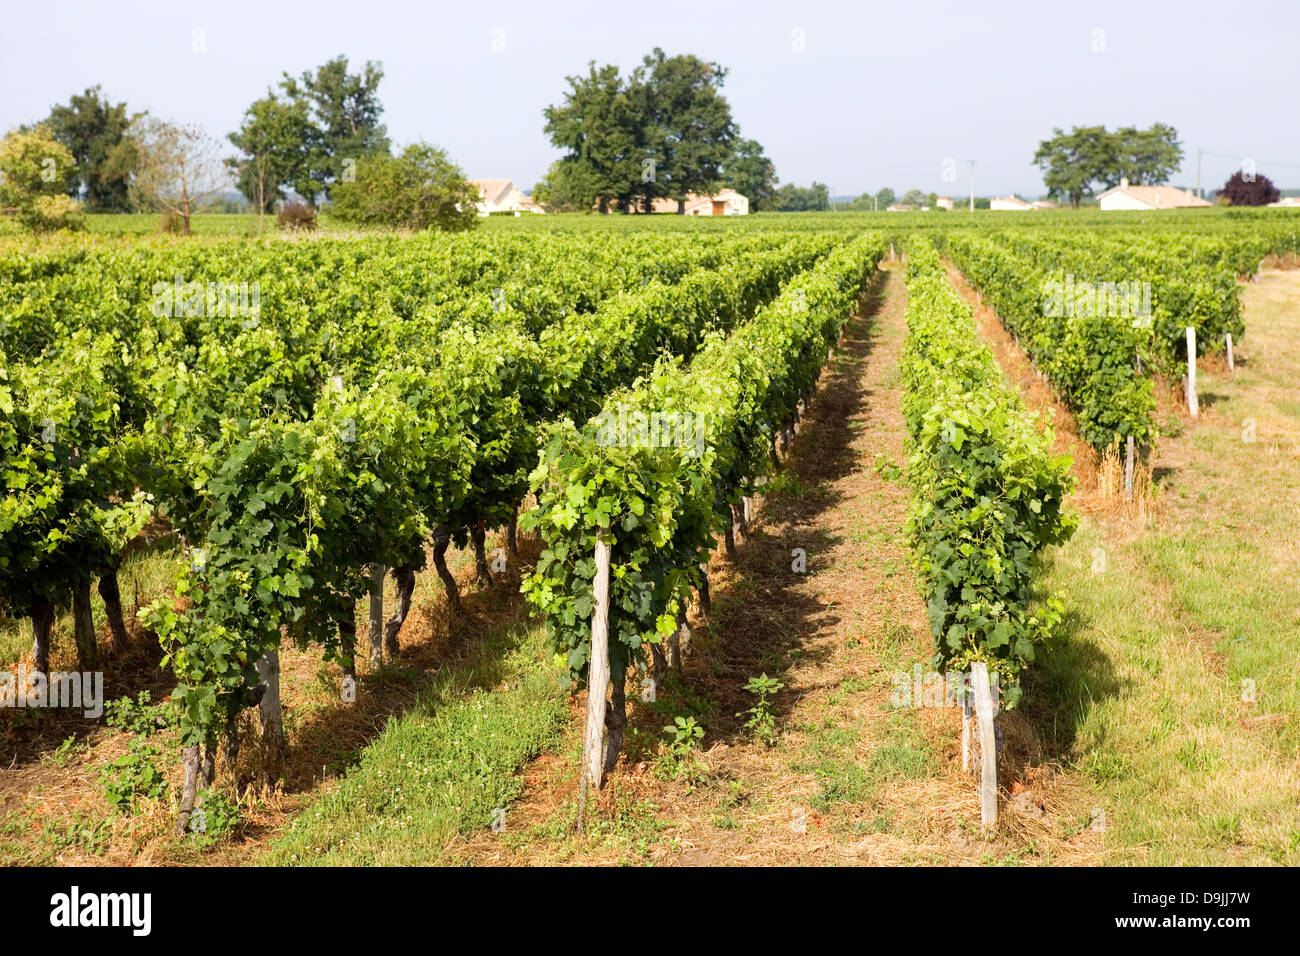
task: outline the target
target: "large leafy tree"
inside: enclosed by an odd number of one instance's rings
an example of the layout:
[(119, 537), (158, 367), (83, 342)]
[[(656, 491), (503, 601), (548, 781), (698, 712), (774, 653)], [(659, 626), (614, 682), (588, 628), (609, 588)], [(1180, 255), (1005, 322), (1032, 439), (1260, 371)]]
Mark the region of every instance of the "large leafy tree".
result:
[(304, 112), (310, 119), (310, 128), (302, 130), (304, 138), (300, 148), (306, 157), (295, 171), (291, 183), (295, 191), (310, 200), (322, 193), (329, 195), (334, 184), (349, 180), (360, 157), (388, 153), (390, 146), (386, 129), (381, 120), (383, 109), (378, 97), (378, 86), (384, 75), (381, 64), (367, 61), (360, 73), (348, 73), (348, 58), (339, 55), (313, 72), (307, 70), (296, 79), (285, 73), (280, 85), (284, 95), (296, 110)]
[(240, 155), (226, 161), (237, 177), (238, 188), (258, 212), (267, 212), (290, 184), (311, 182), (311, 163), (315, 132), (305, 101), (278, 97), (272, 90), (249, 106), (240, 129), (228, 135), (230, 142), (240, 150)]
[(727, 71), (719, 65), (688, 54), (670, 57), (657, 47), (629, 76), (622, 76), (617, 66), (589, 63), (586, 75), (570, 76), (563, 102), (544, 109), (546, 134), (565, 154), (538, 184), (542, 199), (557, 207), (590, 209), (594, 205), (604, 212), (613, 204), (625, 209), (647, 208), (655, 198), (675, 198), (682, 213), (687, 193), (710, 194), (725, 183), (750, 198), (756, 209), (764, 206), (775, 192), (775, 169), (757, 142), (741, 139), (727, 102), (720, 92)]
[(1043, 179), (1050, 197), (1067, 199), (1074, 208), (1078, 208), (1082, 200), (1093, 195), (1097, 181), (1107, 181), (1112, 170), (1116, 167), (1112, 152), (1113, 141), (1103, 126), (1090, 127), (1074, 127), (1068, 134), (1058, 128), (1054, 128), (1052, 138), (1041, 142), (1034, 156), (1034, 162), (1043, 172)]
[(427, 144), (409, 145), (398, 158), (382, 153), (366, 155), (358, 159), (355, 179), (337, 184), (333, 191), (332, 213), (342, 220), (364, 225), (418, 229), (435, 228), (447, 231), (471, 229), (478, 223), (476, 203), (478, 193), (444, 151)]
[(545, 108), (545, 130), (554, 145), (567, 151), (561, 162), (572, 166), (561, 173), (564, 183), (581, 182), (604, 213), (612, 202), (620, 202), (625, 208), (648, 192), (647, 169), (657, 173), (646, 161), (657, 162), (650, 148), (650, 135), (643, 117), (644, 92), (636, 86), (629, 87), (614, 64), (597, 67), (591, 60), (587, 74), (566, 77), (569, 87), (563, 103)]
[(1107, 186), (1117, 185), (1122, 177), (1137, 185), (1157, 185), (1165, 183), (1181, 165), (1183, 153), (1176, 129), (1166, 124), (1156, 123), (1150, 129), (1140, 130), (1134, 127), (1122, 127), (1111, 135), (1110, 166), (1102, 177)]
[(653, 189), (648, 184), (644, 192), (678, 199), (678, 213), (683, 212), (687, 193), (709, 194), (717, 190), (723, 179), (723, 167), (734, 157), (737, 131), (728, 102), (720, 93), (727, 71), (717, 63), (704, 61), (693, 55), (668, 56), (657, 46), (634, 74), (630, 86), (630, 95), (641, 98), (647, 140), (657, 159)]
[(133, 209), (129, 193), (130, 179), (138, 158), (135, 145), (127, 133), (140, 114), (129, 113), (125, 102), (113, 103), (104, 95), (98, 85), (70, 98), (69, 104), (54, 106), (44, 124), (56, 140), (66, 148), (76, 162), (76, 176), (68, 194), (83, 199), (89, 211), (124, 212)]
[(1248, 178), (1239, 170), (1232, 175), (1218, 192), (1218, 197), (1222, 200), (1225, 196), (1231, 206), (1261, 206), (1278, 201), (1281, 191), (1266, 177), (1256, 174)]
[(1052, 138), (1041, 142), (1033, 160), (1042, 169), (1044, 182), (1052, 198), (1065, 198), (1076, 209), (1083, 199), (1094, 195), (1096, 186), (1113, 187), (1126, 178), (1134, 185), (1157, 185), (1166, 182), (1181, 164), (1183, 153), (1174, 127), (1158, 123), (1145, 130), (1127, 126), (1110, 133), (1104, 126), (1074, 127), (1068, 134), (1055, 127)]
[(764, 153), (762, 146), (754, 140), (740, 139), (735, 144), (734, 152), (723, 168), (723, 177), (725, 184), (748, 198), (751, 210), (758, 211), (768, 207), (771, 197), (775, 194), (777, 177), (774, 164)]

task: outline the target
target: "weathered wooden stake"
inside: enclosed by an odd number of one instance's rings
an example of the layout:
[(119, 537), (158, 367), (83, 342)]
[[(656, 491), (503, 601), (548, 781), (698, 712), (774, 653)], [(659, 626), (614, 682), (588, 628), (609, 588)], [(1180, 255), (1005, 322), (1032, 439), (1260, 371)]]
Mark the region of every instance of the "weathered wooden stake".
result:
[(369, 600), (369, 636), (370, 646), (369, 665), (372, 673), (378, 671), (382, 665), (383, 613), (383, 598), (384, 578), (386, 569), (383, 563), (376, 563), (371, 566), (371, 576)]
[(1195, 327), (1186, 327), (1187, 359), (1187, 398), (1189, 413), (1194, 417), (1198, 416), (1198, 403), (1196, 381), (1196, 338)]
[(260, 683), (264, 688), (259, 705), (259, 713), (262, 731), (260, 741), (262, 769), (268, 783), (273, 783), (279, 776), (284, 762), (286, 746), (280, 690), (280, 662), (278, 648), (269, 651), (257, 661), (256, 666)]
[(986, 826), (995, 825), (997, 818), (997, 761), (996, 738), (993, 720), (993, 706), (991, 697), (989, 677), (986, 664), (982, 662), (974, 662), (971, 666), (971, 675), (974, 691), (976, 716), (978, 727), (981, 765), (980, 770), (980, 795), (982, 824)]
[(1131, 500), (1133, 495), (1133, 487), (1135, 456), (1135, 444), (1133, 436), (1128, 436), (1126, 440), (1125, 492), (1126, 499)]
[(1233, 341), (1231, 333), (1226, 333), (1226, 353), (1229, 370), (1235, 372), (1235, 363)]
[(586, 799), (589, 787), (601, 788), (603, 781), (603, 734), (605, 726), (606, 695), (610, 683), (608, 631), (609, 590), (611, 555), (611, 543), (607, 538), (598, 537), (595, 550), (596, 574), (593, 584), (594, 600), (591, 623), (591, 651), (589, 661), (587, 721), (585, 729), (577, 825), (579, 833), (584, 831)]
[(963, 695), (962, 708), (962, 772), (970, 772), (970, 744), (971, 740), (970, 725), (972, 714), (972, 710), (968, 686), (967, 693)]

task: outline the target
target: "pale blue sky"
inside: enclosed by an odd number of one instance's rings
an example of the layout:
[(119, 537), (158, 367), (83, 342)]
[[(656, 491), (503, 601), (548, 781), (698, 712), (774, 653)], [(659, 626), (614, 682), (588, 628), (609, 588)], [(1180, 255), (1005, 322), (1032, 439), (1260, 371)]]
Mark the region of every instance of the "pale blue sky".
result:
[[(1053, 126), (1172, 123), (1189, 154), (1175, 185), (1195, 182), (1195, 147), (1254, 159), (1280, 187), (1300, 186), (1300, 128), (1294, 104), (1300, 73), (1300, 0), (1266, 0), (1238, 5), (1222, 2), (945, 2), (847, 3), (681, 0), (605, 3), (547, 0), (447, 4), (358, 0), (178, 2), (64, 2), (6, 3), (0, 47), (0, 130), (44, 117), (50, 106), (97, 82), (114, 98), (159, 116), (197, 122), (224, 141), (248, 105), (286, 70), (296, 74), (339, 54), (382, 61), (387, 74), (380, 88), (390, 135), (399, 145), (421, 138), (445, 147), (474, 178), (508, 177), (529, 190), (557, 154), (543, 135), (541, 109), (562, 97), (565, 75), (582, 71), (590, 58), (630, 68), (654, 46), (716, 60), (731, 69), (724, 91), (744, 134), (762, 142), (784, 182), (824, 181), (840, 194), (915, 187), (962, 196), (968, 188), (966, 159), (975, 159), (978, 194), (1043, 191), (1031, 154)], [(1237, 164), (1232, 158), (1206, 157), (1203, 184), (1218, 187)], [(957, 183), (944, 182), (942, 162), (957, 160)], [(194, 52), (195, 30), (204, 30), (205, 52)], [(796, 31), (803, 31), (806, 51), (796, 53)]]

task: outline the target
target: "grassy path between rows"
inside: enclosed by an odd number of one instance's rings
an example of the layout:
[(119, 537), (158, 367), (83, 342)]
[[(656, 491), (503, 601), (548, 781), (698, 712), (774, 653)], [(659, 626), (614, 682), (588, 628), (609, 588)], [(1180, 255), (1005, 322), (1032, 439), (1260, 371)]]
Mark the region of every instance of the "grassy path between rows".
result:
[[(1232, 375), (1221, 360), (1203, 359), (1199, 372), (1201, 415), (1194, 420), (1168, 396), (1161, 409), (1163, 436), (1153, 463), (1158, 488), (1150, 519), (1140, 523), (1103, 512), (1086, 515), (1075, 538), (1054, 556), (1047, 581), (1064, 595), (1067, 608), (1066, 628), (1032, 673), (1023, 717), (1034, 729), (1045, 760), (1058, 764), (1081, 790), (1096, 793), (1108, 863), (1173, 865), (1294, 864), (1300, 862), (1300, 704), (1295, 665), (1300, 656), (1300, 554), (1295, 539), (1300, 507), (1300, 272), (1271, 272), (1243, 289), (1247, 332)], [(1000, 349), (1000, 358), (1034, 405), (1040, 388), (1023, 370), (1023, 361)]]

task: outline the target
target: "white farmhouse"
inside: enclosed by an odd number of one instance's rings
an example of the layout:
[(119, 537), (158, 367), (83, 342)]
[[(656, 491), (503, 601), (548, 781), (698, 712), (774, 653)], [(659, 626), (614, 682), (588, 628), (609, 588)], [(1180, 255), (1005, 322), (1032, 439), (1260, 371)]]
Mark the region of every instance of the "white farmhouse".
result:
[(480, 192), (480, 198), (476, 205), (480, 216), (486, 216), (495, 212), (527, 212), (540, 213), (544, 212), (543, 208), (528, 197), (508, 179), (477, 179), (469, 181)]
[(1189, 191), (1166, 186), (1130, 186), (1127, 177), (1121, 179), (1120, 185), (1107, 190), (1099, 195), (1100, 208), (1104, 211), (1131, 210), (1146, 211), (1164, 209), (1190, 207), (1208, 207), (1213, 204), (1199, 198)]
[(990, 210), (1013, 211), (1028, 211), (1034, 208), (1031, 204), (1014, 196), (1008, 197), (994, 197), (990, 202)]
[(699, 196), (692, 193), (687, 194), (684, 213), (689, 216), (710, 215), (747, 215), (749, 211), (749, 199), (731, 188), (725, 188), (716, 194), (709, 196)]

